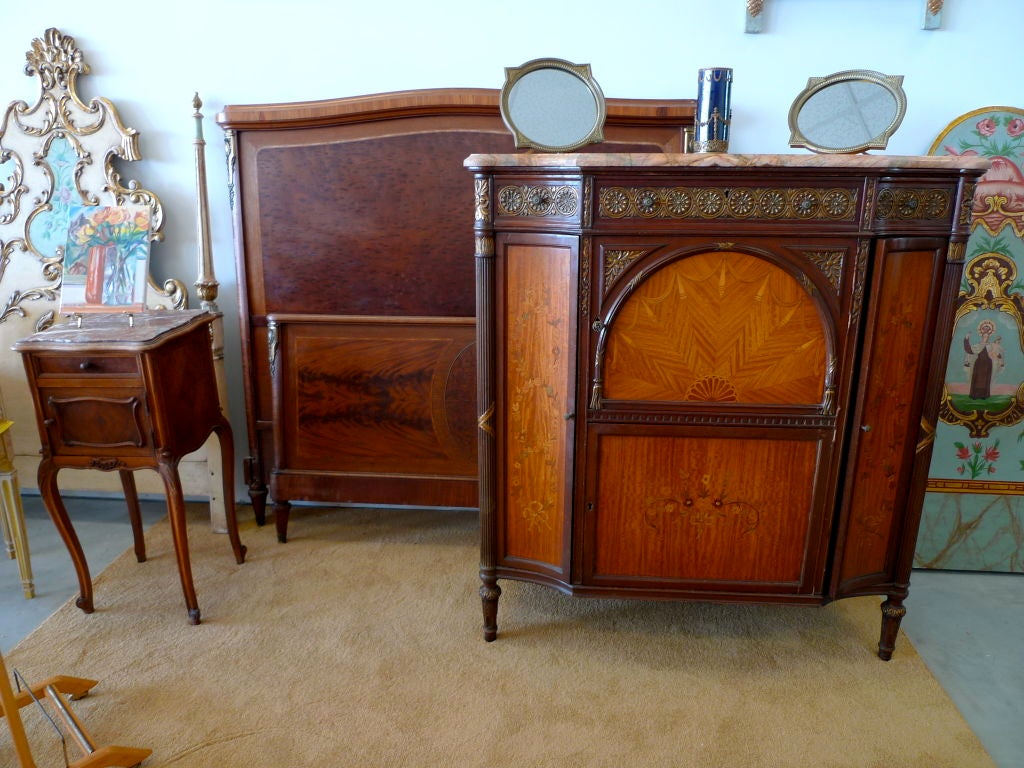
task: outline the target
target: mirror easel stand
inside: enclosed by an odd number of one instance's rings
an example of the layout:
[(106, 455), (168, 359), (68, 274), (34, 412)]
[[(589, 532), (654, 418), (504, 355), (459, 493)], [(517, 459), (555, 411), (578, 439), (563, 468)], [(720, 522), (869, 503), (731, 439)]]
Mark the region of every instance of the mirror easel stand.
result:
[(16, 694), (12, 689), (2, 654), (0, 654), (0, 715), (6, 719), (11, 733), (19, 768), (35, 768), (36, 764), (32, 756), (31, 749), (20, 713), (20, 709), (31, 704), (47, 704), (54, 715), (50, 718), (55, 723), (59, 720), (68, 734), (83, 753), (83, 758), (67, 763), (68, 768), (131, 768), (138, 765), (152, 754), (152, 750), (112, 745), (97, 747), (79, 719), (64, 700), (63, 696), (67, 695), (73, 700), (83, 698), (98, 682), (84, 678), (60, 676), (48, 678), (40, 683), (30, 686)]

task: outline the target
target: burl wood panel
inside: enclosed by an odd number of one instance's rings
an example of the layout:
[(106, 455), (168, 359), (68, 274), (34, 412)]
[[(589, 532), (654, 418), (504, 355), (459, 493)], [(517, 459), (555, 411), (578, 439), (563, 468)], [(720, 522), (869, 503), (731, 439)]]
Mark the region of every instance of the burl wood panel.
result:
[(263, 297), (254, 297), (268, 312), (319, 314), (474, 317), (473, 237), (465, 202), (472, 195), (470, 180), (459, 172), (468, 147), (512, 144), (511, 137), (484, 132), (455, 132), (384, 136), (357, 141), (286, 145), (285, 141), (308, 141), (308, 137), (287, 132), (276, 145), (258, 149), (256, 164)]
[(619, 400), (816, 404), (822, 401), (825, 379), (826, 339), (820, 314), (807, 291), (787, 272), (767, 260), (739, 252), (716, 251), (678, 258), (643, 279), (616, 314), (609, 337), (604, 378), (606, 399)]
[(873, 574), (886, 574), (891, 567), (894, 525), (906, 499), (915, 438), (919, 431), (913, 404), (932, 341), (929, 337), (929, 304), (932, 300), (936, 253), (932, 250), (901, 251), (887, 252), (883, 251), (873, 288), (876, 302), (872, 310), (876, 331), (863, 369), (866, 373), (865, 392), (852, 474), (849, 526), (840, 574), (843, 580)]
[(597, 577), (629, 577), (765, 583), (796, 588), (804, 572), (807, 531), (811, 514), (818, 445), (815, 440), (689, 438), (609, 435), (600, 435), (596, 452), (598, 486), (592, 509), (588, 511), (588, 533), (593, 537), (592, 574)]
[(504, 318), (507, 346), (498, 379), (503, 390), (504, 438), (504, 503), (506, 511), (503, 552), (506, 557), (547, 563), (556, 567), (562, 562), (564, 527), (572, 487), (566, 478), (571, 466), (571, 423), (565, 416), (572, 411), (573, 349), (573, 297), (571, 274), (572, 249), (564, 247), (510, 245), (503, 261), (504, 307), (510, 308)]
[(281, 323), (283, 342), (278, 363), (284, 379), (279, 427), (283, 436), (279, 469), (316, 471), (387, 472), (404, 475), (443, 472), (473, 478), (476, 473), (472, 410), (476, 395), (472, 383), (476, 364), (474, 323), (470, 320), (444, 322), (377, 320), (359, 321), (323, 318), (320, 322)]

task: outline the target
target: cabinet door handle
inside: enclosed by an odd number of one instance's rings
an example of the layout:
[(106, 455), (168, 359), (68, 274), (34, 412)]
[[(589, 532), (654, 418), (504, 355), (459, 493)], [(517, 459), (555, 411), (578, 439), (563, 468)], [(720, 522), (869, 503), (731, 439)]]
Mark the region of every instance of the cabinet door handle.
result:
[(87, 371), (93, 368), (94, 364), (90, 361), (86, 360), (79, 364), (79, 369), (83, 371)]
[(866, 432), (864, 433), (870, 432), (872, 428), (871, 425), (865, 424), (860, 427), (861, 431)]

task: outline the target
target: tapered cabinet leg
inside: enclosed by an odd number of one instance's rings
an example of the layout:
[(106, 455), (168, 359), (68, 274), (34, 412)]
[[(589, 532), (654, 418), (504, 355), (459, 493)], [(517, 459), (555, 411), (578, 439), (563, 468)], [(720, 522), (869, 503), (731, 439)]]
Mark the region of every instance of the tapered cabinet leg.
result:
[(485, 641), (490, 642), (495, 640), (497, 636), (497, 619), (498, 603), (501, 593), (501, 589), (495, 577), (482, 577), (482, 582), (479, 592), (482, 603)]
[(273, 507), (277, 537), (280, 543), (287, 543), (287, 531), (291, 505), (287, 500), (276, 500)]
[(891, 660), (895, 647), (895, 643), (901, 622), (906, 613), (902, 598), (889, 597), (881, 606), (882, 620), (881, 633), (878, 648), (878, 654), (879, 658), (886, 661)]

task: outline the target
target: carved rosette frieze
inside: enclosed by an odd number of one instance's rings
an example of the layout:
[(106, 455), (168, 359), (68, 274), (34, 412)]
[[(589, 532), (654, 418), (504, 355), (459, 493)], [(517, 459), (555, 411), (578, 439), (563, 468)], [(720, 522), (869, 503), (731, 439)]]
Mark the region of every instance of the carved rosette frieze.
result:
[(949, 190), (932, 188), (889, 187), (880, 190), (877, 196), (875, 212), (875, 219), (881, 221), (894, 219), (899, 220), (944, 220), (949, 218), (952, 204), (952, 197)]
[(658, 532), (670, 525), (686, 524), (692, 527), (697, 538), (713, 527), (732, 521), (739, 525), (740, 535), (750, 534), (758, 528), (760, 521), (760, 511), (753, 503), (731, 498), (726, 491), (727, 484), (724, 479), (716, 490), (712, 490), (712, 479), (710, 475), (703, 475), (695, 488), (689, 488), (691, 481), (686, 472), (679, 472), (684, 485), (679, 492), (645, 499), (643, 509), (643, 525)]
[(599, 199), (599, 215), (611, 219), (634, 218), (702, 219), (855, 220), (857, 213), (857, 191), (852, 189), (828, 188), (687, 187), (615, 187), (601, 189)]
[(498, 210), (501, 215), (522, 216), (542, 216), (573, 217), (577, 215), (580, 209), (580, 198), (578, 190), (574, 186), (564, 185), (551, 186), (543, 185), (509, 185), (499, 189), (497, 195)]

